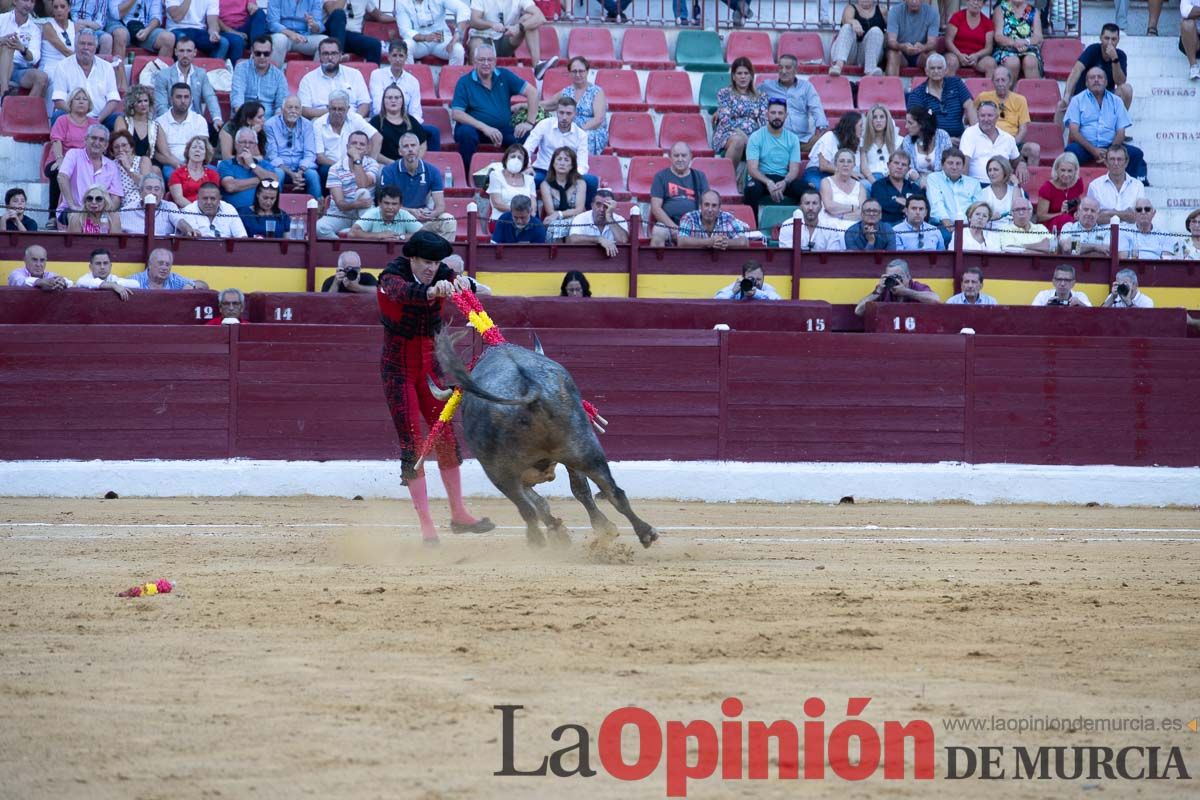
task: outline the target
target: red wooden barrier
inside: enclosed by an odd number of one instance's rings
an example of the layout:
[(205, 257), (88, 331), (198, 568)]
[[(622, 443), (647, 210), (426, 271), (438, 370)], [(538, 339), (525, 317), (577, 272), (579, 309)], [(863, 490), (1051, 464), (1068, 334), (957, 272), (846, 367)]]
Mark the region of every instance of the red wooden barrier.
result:
[(869, 303), (864, 314), (865, 331), (880, 333), (957, 334), (965, 327), (971, 328), (978, 334), (1184, 338), (1187, 334), (1186, 311), (1180, 308), (1164, 309), (1065, 308), (1015, 306), (973, 307), (954, 305), (926, 305), (911, 303)]

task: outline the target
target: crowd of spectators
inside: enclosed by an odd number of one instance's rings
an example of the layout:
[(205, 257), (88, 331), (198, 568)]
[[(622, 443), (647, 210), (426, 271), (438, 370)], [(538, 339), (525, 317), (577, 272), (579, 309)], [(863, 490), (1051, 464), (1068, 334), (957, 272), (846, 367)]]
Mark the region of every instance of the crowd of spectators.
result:
[[(426, 124), (417, 79), (405, 69), (409, 58), (431, 56), (474, 67), (457, 80), (449, 107), (455, 143), (468, 171), (481, 144), (507, 148), (478, 180), (488, 200), (488, 230), (494, 243), (593, 242), (611, 256), (635, 235), (609, 187), (602, 187), (589, 162), (608, 145), (607, 100), (586, 59), (576, 56), (564, 64), (570, 83), (539, 103), (538, 86), (496, 63), (524, 44), (534, 59), (538, 80), (558, 59), (541, 53), (537, 31), (546, 18), (530, 0), (394, 0), (388, 13), (374, 0), (285, 0), (262, 9), (250, 1), (148, 0), (138, 3), (55, 0), (9, 0), (12, 10), (0, 16), (0, 82), (50, 96), (54, 115), (46, 164), (53, 213), (44, 228), (86, 233), (139, 233), (145, 229), (145, 202), (153, 201), (156, 236), (281, 238), (304, 231), (279, 204), (286, 191), (304, 192), (322, 204), (317, 236), (400, 240), (423, 228), (452, 239), (462, 228), (445, 206), (446, 175), (425, 157), (442, 146), (438, 126)], [(1068, 91), (1057, 111), (1070, 142), (1041, 187), (1029, 182), (1041, 152), (1028, 136), (1029, 109), (1013, 80), (1042, 75), (1041, 43), (1047, 19), (1030, 0), (1001, 0), (988, 10), (973, 0), (952, 16), (921, 0), (893, 3), (886, 13), (876, 0), (853, 0), (845, 6), (832, 47), (830, 75), (857, 64), (869, 75), (921, 67), (926, 76), (910, 90), (902, 132), (884, 105), (845, 113), (831, 125), (820, 97), (789, 54), (777, 58), (778, 75), (760, 83), (749, 58), (735, 58), (712, 117), (712, 149), (737, 166), (741, 199), (756, 214), (767, 205), (798, 206), (799, 221), (785, 220), (778, 230), (778, 243), (813, 250), (937, 250), (949, 247), (956, 222), (965, 226), (961, 246), (972, 251), (1088, 252), (1106, 245), (1109, 218), (1120, 216), (1129, 252), (1136, 257), (1194, 257), (1194, 236), (1171, 238), (1155, 228), (1143, 153), (1127, 141), (1133, 95), (1117, 25), (1105, 25), (1100, 42), (1085, 49), (1067, 80)], [(670, 145), (670, 166), (653, 177), (645, 230), (653, 247), (743, 247), (758, 235), (712, 192), (687, 143)], [(230, 119), (225, 120), (210, 74), (194, 62), (198, 55), (228, 59), (232, 80)], [(152, 63), (137, 85), (127, 87), (122, 56), (136, 48), (174, 61)], [(38, 231), (23, 192), (6, 198), (6, 229)], [(289, 51), (315, 61), (291, 96), (282, 67)], [(1186, 0), (1180, 46), (1194, 67), (1196, 9)], [(363, 21), (395, 25), (396, 35), (384, 42), (363, 32)], [(961, 75), (985, 75), (993, 88), (974, 97)], [(1102, 164), (1107, 173), (1084, 186), (1080, 167)], [(351, 55), (378, 64), (368, 77), (345, 62)]]

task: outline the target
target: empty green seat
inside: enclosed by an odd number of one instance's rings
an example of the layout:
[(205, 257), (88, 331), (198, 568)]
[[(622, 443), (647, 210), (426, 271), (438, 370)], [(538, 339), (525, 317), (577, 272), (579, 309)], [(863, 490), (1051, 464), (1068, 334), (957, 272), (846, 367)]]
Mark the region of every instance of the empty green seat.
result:
[(709, 112), (715, 111), (718, 104), (717, 96), (720, 89), (730, 85), (730, 79), (727, 73), (710, 72), (702, 75), (698, 102), (702, 110)]
[(758, 226), (763, 235), (773, 239), (775, 235), (773, 231), (775, 227), (790, 219), (798, 207), (794, 205), (775, 205), (761, 204), (758, 210)]
[(721, 41), (717, 33), (712, 31), (680, 31), (677, 40), (675, 58), (677, 64), (687, 70), (696, 71), (727, 71), (729, 67), (725, 60)]

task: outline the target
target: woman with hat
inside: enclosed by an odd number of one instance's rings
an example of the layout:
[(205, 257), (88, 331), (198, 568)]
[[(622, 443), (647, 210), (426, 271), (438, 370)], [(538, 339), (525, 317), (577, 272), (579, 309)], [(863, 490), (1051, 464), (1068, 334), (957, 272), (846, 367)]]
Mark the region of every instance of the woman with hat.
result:
[[(437, 532), (430, 512), (424, 470), (416, 464), (421, 441), (418, 416), (432, 428), (443, 406), (430, 392), (426, 378), (440, 374), (434, 355), (434, 338), (442, 326), (441, 312), (444, 298), (464, 289), (487, 294), (488, 290), (466, 276), (457, 273), (442, 262), (452, 255), (452, 247), (445, 239), (430, 231), (419, 231), (403, 246), (403, 256), (395, 259), (380, 274), (377, 296), (385, 333), (380, 375), (401, 446), (402, 484), (407, 486), (420, 522), (423, 542), (437, 544)], [(467, 511), (462, 497), (460, 468), (462, 457), (453, 430), (448, 427), (433, 445), (451, 509), (451, 529), (456, 533), (483, 533), (496, 527), (488, 518), (476, 519)]]

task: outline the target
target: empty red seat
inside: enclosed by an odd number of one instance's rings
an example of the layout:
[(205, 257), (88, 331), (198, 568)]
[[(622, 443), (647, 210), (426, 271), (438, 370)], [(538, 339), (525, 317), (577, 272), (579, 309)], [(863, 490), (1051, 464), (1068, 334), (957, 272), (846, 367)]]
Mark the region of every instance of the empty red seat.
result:
[(828, 117), (841, 116), (844, 112), (855, 109), (850, 82), (843, 76), (832, 77), (825, 75), (814, 75), (809, 79), (818, 94)]
[(527, 83), (533, 84), (536, 89), (537, 81), (533, 68), (531, 66), (519, 65), (515, 65), (507, 68)]
[(609, 126), (609, 149), (623, 156), (652, 155), (661, 151), (656, 144), (657, 138), (655, 134), (653, 122), (648, 114), (634, 112), (616, 112), (610, 115)]
[(634, 69), (673, 69), (675, 65), (669, 53), (664, 31), (660, 29), (626, 28), (622, 40), (622, 54), (621, 61)]
[(473, 69), (473, 67), (465, 65), (452, 66), (448, 65), (441, 68), (437, 83), (438, 91), (438, 96), (441, 101), (448, 101), (452, 99), (458, 79)]
[[(539, 28), (540, 57), (544, 60), (561, 54), (559, 40), (556, 29), (548, 25), (544, 25)], [(523, 40), (516, 50), (513, 59), (498, 59), (505, 64), (518, 63), (532, 64), (532, 58), (528, 46), (527, 41)]]
[(423, 124), (437, 128), (441, 135), (441, 146), (442, 150), (455, 149), (457, 146), (453, 139), (453, 131), (448, 107), (442, 106), (423, 107)]
[[(993, 88), (991, 80), (984, 77), (977, 76), (971, 77), (963, 78), (965, 84), (973, 97), (977, 98), (979, 94), (985, 91), (991, 91)], [(912, 88), (916, 88), (922, 81), (913, 80)]]
[(428, 65), (419, 63), (407, 63), (404, 70), (416, 78), (421, 90), (421, 98), (422, 104), (438, 104), (436, 85), (431, 69)]
[(733, 163), (725, 158), (711, 157), (693, 159), (692, 167), (704, 173), (708, 181), (710, 188), (716, 191), (725, 199), (737, 200), (742, 196), (737, 187), (736, 178)]
[[(456, 241), (465, 242), (468, 236), (467, 213), (467, 207), (470, 203), (474, 202), (472, 198), (452, 198), (448, 197), (445, 201), (445, 212), (456, 218), (457, 224)], [(483, 215), (479, 215), (479, 225), (474, 233), (478, 239), (486, 241), (490, 239), (483, 225), (485, 219)], [(461, 169), (461, 158), (459, 164)]]
[(694, 112), (698, 110), (695, 93), (688, 73), (681, 71), (651, 71), (647, 77), (646, 96), (647, 104), (660, 112), (673, 111), (689, 111)]
[(645, 111), (647, 106), (643, 98), (641, 86), (637, 73), (631, 70), (602, 69), (597, 71), (595, 83), (604, 91), (609, 110), (616, 111)]
[[(1078, 59), (1083, 50), (1082, 42), (1078, 39), (1056, 38), (1047, 38), (1042, 45), (1042, 51), (1045, 77), (1064, 81), (1068, 76), (1074, 64)], [(1023, 89), (1017, 88), (1016, 91), (1023, 93)]]
[(757, 230), (757, 221), (755, 217), (754, 210), (748, 205), (732, 203), (723, 204), (722, 209), (731, 214), (744, 223), (752, 230)]
[(384, 42), (388, 42), (392, 37), (396, 36), (397, 32), (395, 23), (388, 23), (369, 20), (363, 20), (362, 34), (376, 38)]
[(864, 113), (877, 104), (883, 104), (893, 116), (904, 114), (906, 109), (903, 85), (900, 77), (884, 76), (865, 76), (858, 81), (858, 108)]
[(821, 69), (828, 64), (826, 59), (824, 46), (819, 34), (815, 32), (785, 32), (780, 34), (778, 44), (778, 55), (793, 55), (797, 59), (799, 71), (812, 72)]
[(683, 142), (689, 145), (695, 158), (713, 156), (704, 119), (698, 113), (667, 113), (662, 115), (659, 136), (660, 150), (668, 152), (675, 143)]
[[(221, 59), (206, 57), (197, 57), (193, 59), (193, 66), (201, 68), (207, 72), (211, 72), (217, 70), (229, 70), (225, 60)], [(318, 65), (314, 62), (309, 62), (310, 69), (315, 69)]]
[(446, 170), (450, 169), (452, 180), (450, 186), (445, 187), (446, 196), (471, 196), (474, 192), (474, 188), (467, 180), (461, 155), (456, 152), (427, 152), (424, 160), (434, 166), (444, 175)]
[(542, 80), (541, 95), (543, 99), (547, 99), (557, 94), (572, 83), (571, 76), (565, 68), (561, 69), (556, 68), (545, 73)]
[(589, 160), (589, 168), (588, 172), (596, 177), (602, 186), (612, 189), (615, 195), (619, 198), (627, 196), (626, 186), (619, 158), (613, 155), (590, 155)]
[(50, 124), (45, 105), (45, 98), (25, 95), (13, 95), (4, 99), (0, 109), (0, 135), (10, 136), (16, 141), (32, 143), (42, 143), (48, 141), (50, 130)]
[(300, 82), (306, 74), (318, 68), (312, 61), (289, 61), (285, 63), (285, 75), (289, 89), (289, 93), (294, 94), (298, 92)]
[(736, 58), (745, 57), (749, 59), (756, 70), (774, 67), (774, 60), (772, 54), (772, 44), (769, 34), (764, 31), (734, 31), (728, 34), (725, 55), (726, 61), (732, 64)]
[(610, 29), (603, 27), (571, 27), (567, 42), (567, 55), (569, 59), (579, 55), (586, 58), (593, 67), (606, 67), (617, 66), (621, 63), (616, 60), (614, 45)]
[(473, 187), (479, 190), (481, 194), (485, 192), (489, 181), (489, 167), (494, 164), (499, 164), (503, 157), (503, 153), (497, 152), (478, 152), (473, 155), (469, 172), (469, 176)]
[(1049, 121), (1053, 120), (1061, 95), (1057, 81), (1052, 79), (1022, 79), (1020, 83), (1019, 93), (1023, 95), (1027, 100), (1031, 118), (1035, 121)]
[(654, 176), (660, 171), (670, 167), (669, 158), (658, 156), (644, 156), (632, 158), (629, 164), (628, 189), (630, 193), (640, 198), (648, 198)]
[(278, 195), (280, 209), (294, 218), (304, 218), (307, 212), (307, 202), (312, 199), (310, 195), (306, 193), (298, 193), (291, 192)]
[(378, 64), (372, 62), (360, 61), (351, 61), (344, 64), (345, 67), (359, 71), (363, 78), (365, 84), (369, 90), (372, 73), (379, 68)]
[(1026, 142), (1037, 142), (1041, 148), (1041, 162), (1048, 165), (1064, 151), (1064, 136), (1062, 127), (1051, 122), (1031, 122), (1027, 129)]
[(1028, 196), (1030, 201), (1036, 206), (1038, 198), (1038, 190), (1045, 182), (1051, 178), (1053, 170), (1051, 166), (1036, 166), (1029, 169), (1030, 177), (1023, 188)]

